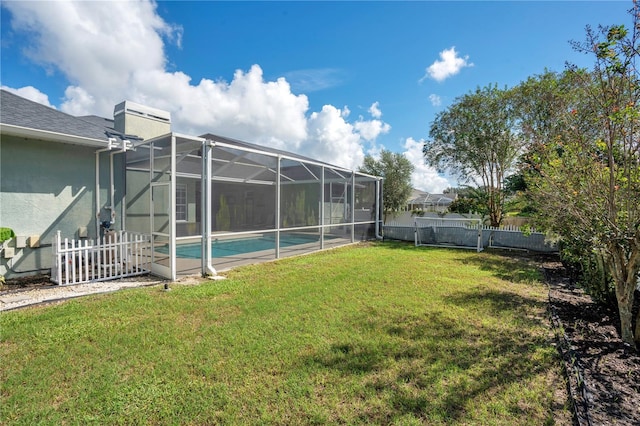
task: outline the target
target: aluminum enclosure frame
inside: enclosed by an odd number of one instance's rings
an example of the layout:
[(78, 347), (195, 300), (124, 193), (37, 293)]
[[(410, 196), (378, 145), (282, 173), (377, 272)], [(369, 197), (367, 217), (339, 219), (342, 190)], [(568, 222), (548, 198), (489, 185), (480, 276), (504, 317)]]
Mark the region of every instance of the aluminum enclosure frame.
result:
[[(178, 266), (177, 245), (197, 242), (200, 252), (199, 274), (216, 275), (217, 269), (213, 264), (212, 242), (270, 234), (275, 240), (275, 250), (267, 258), (278, 259), (286, 255), (281, 239), (297, 233), (315, 235), (309, 247), (300, 251), (311, 252), (364, 239), (381, 238), (382, 222), (382, 178), (279, 151), (225, 138), (194, 137), (177, 132), (136, 143), (135, 150), (127, 153), (127, 230), (151, 233), (153, 241), (152, 273), (174, 281), (183, 273)], [(178, 181), (183, 182), (185, 205), (187, 221), (176, 219)], [(232, 210), (226, 219), (222, 213), (225, 208)], [(234, 202), (226, 206), (225, 197)], [(238, 195), (230, 194), (237, 187)], [(296, 208), (295, 216), (289, 210)], [(250, 251), (246, 257), (252, 259)]]

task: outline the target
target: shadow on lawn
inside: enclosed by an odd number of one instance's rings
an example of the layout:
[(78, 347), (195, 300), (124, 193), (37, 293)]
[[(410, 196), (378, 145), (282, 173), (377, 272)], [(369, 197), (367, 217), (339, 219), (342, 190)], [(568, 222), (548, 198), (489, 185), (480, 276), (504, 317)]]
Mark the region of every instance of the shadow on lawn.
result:
[[(541, 280), (542, 278), (538, 269), (533, 263), (539, 258), (550, 258), (555, 256), (552, 254), (546, 254), (540, 255), (509, 252), (488, 252), (478, 253), (462, 248), (457, 249), (447, 248), (455, 252), (463, 252), (469, 255), (456, 258), (455, 260), (465, 265), (470, 264), (476, 266), (481, 270), (486, 271), (491, 271), (498, 278), (513, 282), (529, 282), (535, 280)], [(385, 240), (381, 245), (388, 249), (414, 252), (418, 250), (423, 251), (426, 253), (433, 250), (442, 250), (442, 248), (434, 247), (417, 247), (411, 242), (391, 240)]]
[(532, 258), (523, 255), (513, 254), (501, 254), (498, 256), (487, 256), (482, 253), (478, 253), (470, 256), (455, 259), (465, 265), (470, 264), (478, 267), (480, 270), (492, 272), (494, 276), (503, 280), (515, 283), (538, 281), (543, 279), (541, 273), (534, 263)]
[[(477, 403), (491, 405), (486, 400), (486, 395), (496, 395), (495, 400), (507, 407), (509, 414), (521, 419), (527, 418), (526, 409), (517, 404), (519, 396), (502, 397), (512, 383), (521, 383), (548, 370), (548, 364), (541, 362), (539, 348), (546, 345), (546, 336), (528, 332), (531, 326), (539, 326), (543, 320), (516, 308), (523, 303), (535, 307), (540, 302), (509, 293), (485, 292), (450, 297), (447, 302), (480, 315), (490, 315), (492, 311), (508, 309), (514, 312), (519, 326), (503, 325), (489, 326), (473, 318), (467, 324), (447, 315), (445, 305), (442, 312), (426, 312), (422, 315), (409, 315), (372, 308), (360, 314), (351, 324), (355, 324), (355, 332), (361, 339), (349, 342), (336, 342), (325, 351), (311, 356), (307, 363), (337, 371), (365, 385), (359, 401), (371, 401), (355, 405), (352, 410), (359, 410), (360, 421), (375, 423), (388, 423), (408, 415), (424, 421), (451, 421), (465, 418), (467, 408)], [(534, 417), (528, 420), (543, 423), (544, 419)], [(529, 404), (523, 400), (523, 407)]]

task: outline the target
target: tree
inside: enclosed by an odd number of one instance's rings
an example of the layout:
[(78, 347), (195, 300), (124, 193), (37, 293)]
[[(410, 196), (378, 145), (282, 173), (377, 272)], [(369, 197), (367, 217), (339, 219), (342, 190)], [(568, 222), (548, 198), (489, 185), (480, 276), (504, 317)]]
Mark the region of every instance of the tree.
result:
[(414, 167), (411, 163), (404, 155), (391, 152), (387, 150), (382, 150), (379, 161), (370, 155), (365, 156), (363, 165), (359, 169), (360, 172), (366, 173), (371, 175), (383, 177), (383, 191), (384, 221), (386, 221), (387, 214), (399, 211), (406, 206), (412, 192), (411, 181), (411, 174), (413, 173)]
[[(516, 128), (524, 142), (526, 149), (518, 160), (518, 172), (506, 178), (504, 188), (507, 194), (515, 195), (518, 199), (521, 210), (530, 213), (535, 213), (538, 209), (529, 189), (529, 179), (540, 177), (541, 163), (545, 150), (561, 137), (570, 128), (566, 120), (567, 112), (575, 108), (579, 92), (574, 73), (567, 71), (560, 73), (545, 71), (544, 73), (529, 78), (510, 90), (510, 97), (513, 103), (516, 120)], [(544, 228), (545, 223), (538, 223), (539, 228)], [(570, 246), (564, 244), (565, 249)]]
[(522, 141), (518, 133), (514, 131), (515, 123), (509, 91), (499, 89), (495, 86), (488, 86), (456, 99), (448, 109), (438, 114), (432, 124), (429, 133), (431, 140), (425, 143), (423, 150), (426, 162), (440, 171), (448, 170), (463, 181), (475, 183), (478, 188), (485, 193), (484, 198), (489, 218), (492, 226), (499, 226), (502, 220), (504, 201), (502, 187), (505, 177), (511, 172), (522, 149)]
[[(640, 346), (640, 313), (636, 320), (636, 327), (634, 332), (632, 313), (635, 292), (640, 274), (640, 80), (636, 64), (640, 51), (640, 9), (635, 1), (632, 11), (633, 26), (630, 32), (623, 26), (599, 27), (596, 32), (587, 26), (586, 42), (573, 44), (578, 51), (595, 55), (595, 65), (590, 73), (570, 67), (566, 75), (571, 78), (575, 96), (567, 96), (565, 106), (551, 117), (557, 125), (544, 127), (550, 132), (539, 138), (527, 183), (542, 219), (568, 243), (580, 248), (584, 256), (595, 255), (602, 263), (613, 284), (621, 325), (621, 337), (627, 344)], [(607, 277), (602, 277), (605, 286)]]
[(452, 213), (466, 214), (471, 213), (477, 213), (483, 215), (487, 215), (486, 204), (486, 192), (475, 188), (469, 187), (464, 191), (464, 195), (459, 195), (457, 199), (452, 202), (448, 207), (448, 211)]

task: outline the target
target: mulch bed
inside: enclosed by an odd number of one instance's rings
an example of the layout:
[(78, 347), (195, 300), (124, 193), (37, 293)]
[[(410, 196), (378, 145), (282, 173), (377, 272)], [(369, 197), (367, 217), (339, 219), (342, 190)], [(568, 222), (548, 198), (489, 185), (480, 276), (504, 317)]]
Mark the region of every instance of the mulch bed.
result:
[[(558, 349), (565, 362), (568, 393), (575, 413), (574, 423), (580, 425), (640, 425), (640, 353), (622, 342), (619, 337), (619, 319), (617, 313), (608, 308), (597, 304), (573, 282), (569, 272), (556, 257), (545, 256), (533, 259), (541, 263), (549, 289), (549, 304), (552, 321), (556, 332)], [(42, 286), (51, 286), (48, 275), (9, 281), (0, 291), (16, 291)]]
[(56, 284), (50, 281), (50, 275), (36, 275), (34, 276), (30, 276), (8, 280), (6, 282), (4, 285), (0, 285), (0, 292), (7, 291), (17, 291), (35, 288), (48, 287), (56, 286)]
[(569, 271), (556, 259), (546, 259), (542, 264), (549, 287), (549, 296), (551, 316), (558, 335), (558, 348), (564, 359), (569, 391), (575, 414), (575, 423), (581, 425), (640, 425), (640, 353), (621, 341), (619, 331), (619, 318), (616, 311), (596, 303), (572, 282)]

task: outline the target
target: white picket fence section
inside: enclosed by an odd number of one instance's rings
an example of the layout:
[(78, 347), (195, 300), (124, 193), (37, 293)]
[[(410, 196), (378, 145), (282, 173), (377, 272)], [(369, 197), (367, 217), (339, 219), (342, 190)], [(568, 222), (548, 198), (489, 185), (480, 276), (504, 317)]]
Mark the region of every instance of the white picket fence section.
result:
[(468, 231), (478, 229), (478, 225), (471, 225), (466, 221), (449, 220), (445, 222), (436, 220), (422, 220), (416, 225), (411, 226), (401, 223), (387, 222), (383, 228), (384, 239), (392, 239), (408, 241), (414, 241), (417, 231), (424, 232), (420, 239), (429, 244), (455, 246), (470, 248), (492, 248), (526, 250), (541, 252), (558, 252), (557, 242), (547, 240), (547, 235), (530, 228), (522, 228), (514, 226), (506, 226), (497, 228), (484, 225), (481, 228), (479, 237), (476, 232)]
[[(440, 219), (430, 218), (420, 219), (420, 226), (431, 227), (435, 226), (448, 227), (472, 227), (474, 228), (478, 225), (470, 223), (472, 219), (460, 218), (462, 219), (447, 219), (447, 221)], [(492, 227), (488, 225), (482, 225), (483, 230), (494, 230), (518, 232), (538, 232), (534, 227), (523, 227), (512, 225), (502, 225), (499, 227)], [(414, 223), (408, 224), (404, 222), (392, 221), (388, 221), (383, 225), (390, 227), (414, 227)]]
[(139, 275), (148, 274), (151, 269), (151, 258), (152, 248), (150, 235), (123, 231), (111, 231), (106, 233), (104, 237), (96, 240), (75, 240), (61, 237), (61, 232), (59, 231), (54, 235), (53, 246), (53, 259), (51, 271), (51, 280), (59, 285), (69, 285), (90, 282), (110, 280)]

